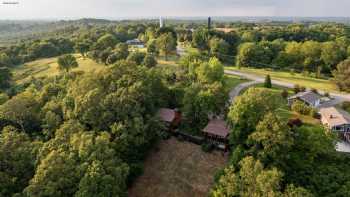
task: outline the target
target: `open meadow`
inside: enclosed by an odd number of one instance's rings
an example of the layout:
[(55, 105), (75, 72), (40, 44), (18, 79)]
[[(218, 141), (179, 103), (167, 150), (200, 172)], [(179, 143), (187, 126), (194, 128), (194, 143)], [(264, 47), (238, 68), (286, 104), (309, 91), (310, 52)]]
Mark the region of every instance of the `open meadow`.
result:
[[(33, 77), (36, 78), (44, 77), (48, 76), (48, 77), (57, 75), (60, 71), (58, 69), (57, 58), (59, 57), (55, 57), (51, 58), (47, 58), (41, 59), (20, 65), (16, 66), (12, 71), (14, 76), (14, 80), (18, 83), (22, 83), (27, 81), (28, 80)], [(96, 62), (86, 57), (87, 58), (85, 58), (80, 55), (76, 54), (74, 55), (77, 59), (77, 61), (79, 65), (78, 67), (73, 69), (73, 71), (83, 71), (87, 72), (96, 70), (96, 71), (104, 69), (106, 66), (102, 64)]]

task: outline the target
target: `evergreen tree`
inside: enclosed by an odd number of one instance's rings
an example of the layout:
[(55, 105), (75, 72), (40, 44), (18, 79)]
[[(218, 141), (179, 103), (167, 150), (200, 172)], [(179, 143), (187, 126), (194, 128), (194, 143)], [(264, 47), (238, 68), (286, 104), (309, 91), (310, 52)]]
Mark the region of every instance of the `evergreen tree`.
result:
[(272, 88), (272, 84), (271, 80), (270, 75), (267, 75), (265, 79), (264, 86), (266, 88)]

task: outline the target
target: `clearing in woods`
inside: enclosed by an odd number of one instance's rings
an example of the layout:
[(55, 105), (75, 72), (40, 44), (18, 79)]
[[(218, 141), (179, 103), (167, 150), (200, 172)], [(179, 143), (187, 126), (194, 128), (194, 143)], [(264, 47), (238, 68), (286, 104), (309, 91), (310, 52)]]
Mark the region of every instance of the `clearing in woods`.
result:
[[(22, 83), (28, 81), (32, 77), (38, 78), (42, 77), (58, 75), (60, 71), (58, 69), (57, 58), (59, 57), (55, 57), (51, 58), (46, 58), (26, 63), (15, 67), (12, 71), (14, 75), (14, 80), (18, 83)], [(89, 58), (84, 58), (80, 55), (76, 54), (74, 55), (77, 59), (77, 61), (79, 65), (78, 67), (73, 69), (73, 71), (83, 71), (87, 72), (95, 70), (97, 71), (106, 68), (106, 66), (102, 64), (96, 62)]]
[(187, 142), (180, 142), (175, 137), (160, 143), (158, 149), (151, 152), (145, 162), (145, 167), (144, 174), (136, 180), (132, 187), (129, 190), (129, 197), (200, 197), (207, 196), (214, 183), (214, 175), (219, 169), (223, 169), (227, 161), (227, 157), (222, 155), (222, 152), (215, 151), (211, 153), (206, 153), (202, 151), (200, 146)]

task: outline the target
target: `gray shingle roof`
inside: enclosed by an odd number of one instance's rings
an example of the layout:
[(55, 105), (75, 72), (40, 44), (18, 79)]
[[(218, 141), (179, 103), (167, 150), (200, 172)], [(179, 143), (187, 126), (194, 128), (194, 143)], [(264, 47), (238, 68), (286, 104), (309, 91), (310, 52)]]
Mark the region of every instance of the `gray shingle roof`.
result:
[(305, 92), (300, 92), (297, 94), (290, 97), (288, 98), (291, 99), (295, 99), (297, 98), (303, 100), (303, 101), (308, 103), (311, 104), (315, 103), (316, 101), (321, 99), (322, 97), (320, 95), (315, 93), (311, 91), (307, 91)]

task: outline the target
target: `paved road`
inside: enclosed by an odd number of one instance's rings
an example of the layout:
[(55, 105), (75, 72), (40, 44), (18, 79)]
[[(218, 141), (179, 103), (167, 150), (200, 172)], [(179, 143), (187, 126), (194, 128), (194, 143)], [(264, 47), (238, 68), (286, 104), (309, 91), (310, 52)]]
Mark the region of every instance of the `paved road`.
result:
[(233, 89), (231, 90), (229, 94), (230, 102), (229, 102), (230, 104), (234, 102), (235, 97), (239, 96), (240, 92), (245, 89), (249, 87), (260, 83), (261, 82), (255, 81), (252, 81), (248, 82), (242, 83), (237, 86)]
[[(324, 103), (319, 107), (321, 108), (328, 107), (336, 105), (345, 101), (350, 101), (350, 94), (330, 93), (330, 94), (333, 99)], [(252, 74), (243, 73), (238, 71), (229, 70), (225, 70), (225, 74), (234, 75), (240, 76), (245, 78), (251, 80), (256, 83), (263, 83), (265, 79), (263, 77)], [(275, 86), (276, 85), (289, 88), (293, 88), (295, 84), (281, 81), (276, 80), (272, 80), (272, 82)], [(320, 94), (324, 94), (324, 91), (319, 91)], [(246, 86), (249, 87), (249, 86), (250, 85)]]

